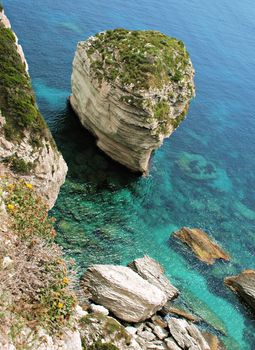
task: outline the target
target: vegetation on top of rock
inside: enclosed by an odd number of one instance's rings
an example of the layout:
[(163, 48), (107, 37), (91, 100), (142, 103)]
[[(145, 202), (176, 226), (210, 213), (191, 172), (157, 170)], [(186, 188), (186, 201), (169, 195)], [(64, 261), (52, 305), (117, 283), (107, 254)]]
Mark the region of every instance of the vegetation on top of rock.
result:
[(118, 350), (120, 349), (113, 344), (112, 343), (108, 343), (96, 342), (96, 343), (88, 347), (83, 346), (83, 349), (86, 350)]
[(99, 81), (105, 80), (126, 86), (133, 85), (135, 90), (154, 88), (161, 88), (165, 85), (177, 83), (181, 85), (182, 81), (185, 80), (186, 71), (190, 69), (191, 64), (188, 53), (182, 41), (167, 36), (157, 31), (150, 30), (144, 31), (137, 30), (132, 31), (119, 28), (114, 30), (109, 30), (100, 33), (90, 38), (87, 44), (89, 46), (88, 53), (92, 61), (91, 67)]
[(31, 86), (31, 82), (17, 49), (15, 37), (11, 29), (7, 28), (0, 22), (0, 109), (2, 114), (6, 120), (4, 127), (5, 136), (9, 141), (18, 142), (23, 138), (26, 131), (30, 133), (31, 144), (35, 147), (40, 147), (42, 137), (47, 138), (53, 144), (55, 144), (47, 128), (44, 120), (37, 108), (34, 94)]
[(3, 10), (3, 6), (1, 2), (0, 4), (0, 12), (4, 11)]
[[(37, 329), (42, 328), (50, 334), (57, 332), (63, 328), (71, 326), (72, 315), (76, 304), (76, 298), (70, 287), (70, 281), (67, 276), (70, 266), (64, 261), (61, 250), (53, 241), (55, 234), (52, 220), (48, 218), (48, 208), (35, 192), (32, 185), (23, 181), (13, 182), (7, 179), (2, 179), (0, 183), (0, 201), (3, 201), (7, 210), (9, 227), (7, 232), (1, 234), (0, 262), (9, 261), (7, 268), (3, 262), (0, 266), (0, 313), (1, 321), (0, 332), (7, 332), (6, 337), (19, 349), (28, 349), (37, 338)], [(20, 331), (27, 328), (32, 331), (29, 335)]]

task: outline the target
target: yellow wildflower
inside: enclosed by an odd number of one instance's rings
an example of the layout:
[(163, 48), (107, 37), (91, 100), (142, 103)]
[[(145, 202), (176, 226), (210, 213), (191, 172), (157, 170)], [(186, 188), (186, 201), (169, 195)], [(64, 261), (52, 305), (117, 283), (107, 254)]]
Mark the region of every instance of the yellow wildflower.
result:
[(12, 204), (8, 204), (7, 207), (9, 210), (14, 210), (15, 206)]
[(66, 277), (63, 278), (63, 283), (65, 284), (69, 284), (69, 279)]
[(7, 186), (9, 190), (13, 190), (15, 186), (13, 185), (15, 184), (10, 184)]
[(57, 306), (59, 309), (62, 309), (64, 305), (62, 304), (64, 303), (59, 302)]
[(29, 183), (26, 183), (26, 187), (29, 189), (32, 189), (33, 187), (33, 185)]

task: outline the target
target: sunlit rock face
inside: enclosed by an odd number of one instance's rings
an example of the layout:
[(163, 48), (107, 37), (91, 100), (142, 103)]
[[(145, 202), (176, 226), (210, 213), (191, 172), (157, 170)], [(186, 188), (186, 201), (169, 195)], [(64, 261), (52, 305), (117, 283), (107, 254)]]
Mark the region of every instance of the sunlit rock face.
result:
[(194, 82), (194, 69), (184, 44), (180, 41), (155, 31), (130, 31), (122, 29), (117, 29), (100, 33), (78, 44), (73, 63), (71, 105), (79, 117), (82, 124), (97, 137), (97, 146), (113, 159), (135, 171), (145, 173), (147, 172), (152, 151), (158, 148), (163, 142), (164, 138), (169, 137), (185, 117), (191, 100), (195, 93)]
[(46, 124), (37, 107), (28, 72), (28, 66), (21, 46), (19, 45), (17, 37), (11, 28), (10, 23), (3, 10), (0, 13), (0, 58), (3, 68), (0, 73), (0, 176), (7, 174), (20, 180), (21, 179), (32, 184), (37, 191), (44, 199), (50, 208), (53, 206), (56, 200), (61, 186), (64, 182), (67, 171), (67, 166), (62, 156), (59, 152), (50, 132)]

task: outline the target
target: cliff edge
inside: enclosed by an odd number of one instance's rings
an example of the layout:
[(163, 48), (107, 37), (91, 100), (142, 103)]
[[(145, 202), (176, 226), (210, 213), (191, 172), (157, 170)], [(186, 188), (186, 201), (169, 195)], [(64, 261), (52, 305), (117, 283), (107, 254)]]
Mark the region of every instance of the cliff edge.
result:
[(64, 182), (67, 171), (67, 166), (62, 156), (58, 151), (51, 134), (46, 124), (37, 107), (28, 72), (28, 66), (22, 48), (18, 43), (18, 39), (12, 30), (8, 19), (5, 15), (3, 9), (0, 8), (0, 163), (0, 175), (9, 174), (13, 177), (18, 179), (22, 178), (27, 182), (31, 183), (40, 195), (43, 197), (51, 208), (54, 204), (58, 195), (60, 187)]
[(133, 170), (139, 172), (146, 173), (148, 170), (151, 153), (163, 143), (164, 138), (169, 137), (185, 117), (190, 101), (195, 94), (194, 78), (194, 70), (188, 53), (182, 41), (167, 36), (157, 31), (131, 31), (123, 29), (116, 29), (102, 32), (78, 44), (73, 63), (71, 105), (79, 117), (82, 124), (97, 137), (97, 146), (115, 160)]

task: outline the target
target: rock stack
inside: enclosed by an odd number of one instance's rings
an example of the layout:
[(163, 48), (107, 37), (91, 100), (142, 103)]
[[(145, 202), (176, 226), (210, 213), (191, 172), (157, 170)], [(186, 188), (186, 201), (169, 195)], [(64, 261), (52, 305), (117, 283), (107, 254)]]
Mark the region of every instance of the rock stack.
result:
[(195, 94), (194, 81), (194, 70), (188, 53), (184, 45), (181, 41), (167, 36), (157, 31), (131, 31), (123, 29), (116, 29), (100, 33), (78, 44), (73, 63), (71, 105), (79, 117), (82, 125), (96, 136), (98, 147), (113, 159), (136, 172), (147, 173), (149, 165), (149, 161), (153, 150), (157, 149), (163, 142), (164, 138), (169, 137), (184, 118), (188, 110), (190, 101)]

